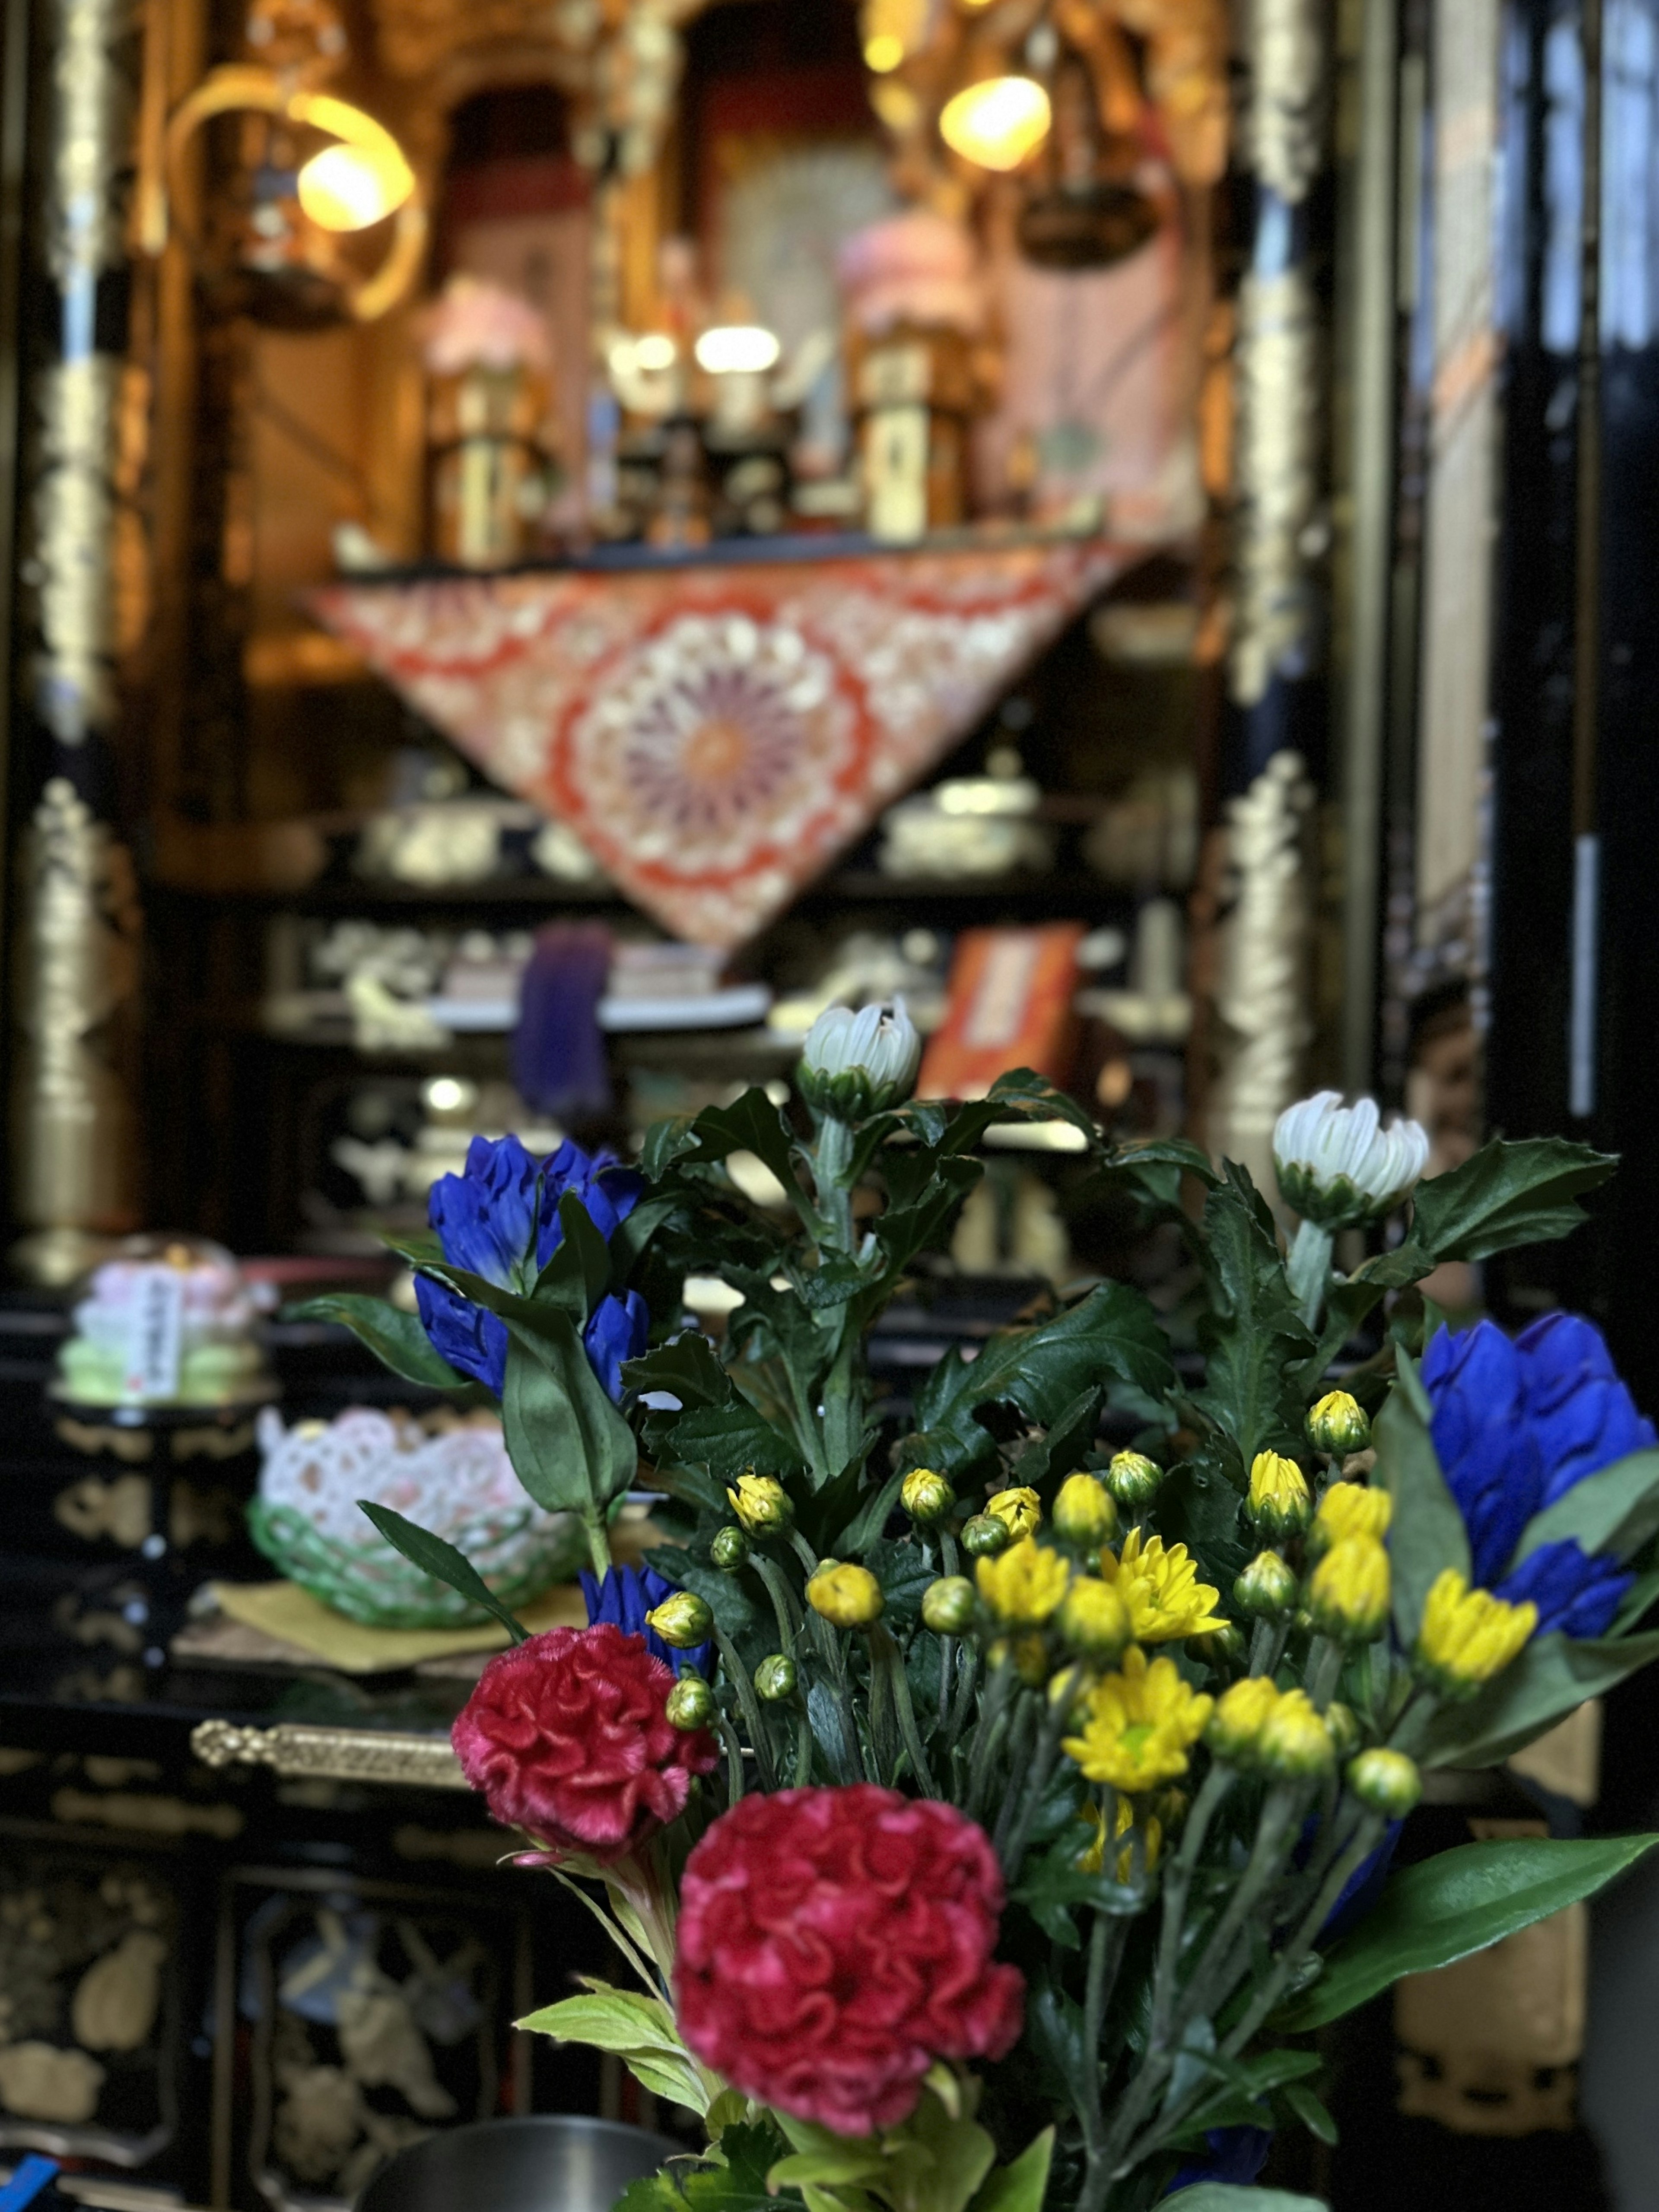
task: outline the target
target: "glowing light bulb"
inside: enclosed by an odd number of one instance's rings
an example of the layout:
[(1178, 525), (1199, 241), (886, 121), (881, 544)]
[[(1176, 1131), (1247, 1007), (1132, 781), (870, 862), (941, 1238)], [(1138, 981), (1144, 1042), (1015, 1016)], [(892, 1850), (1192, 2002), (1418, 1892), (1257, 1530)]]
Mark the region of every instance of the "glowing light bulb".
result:
[(866, 41), (863, 49), (865, 63), (873, 74), (884, 74), (896, 70), (906, 58), (903, 41), (893, 32), (881, 32), (872, 35)]
[(966, 88), (949, 100), (939, 118), (941, 135), (952, 150), (977, 166), (1001, 173), (1017, 168), (1048, 134), (1052, 110), (1047, 91), (1034, 79), (1017, 75), (987, 79)]
[(414, 177), (400, 155), (374, 148), (337, 142), (321, 149), (301, 167), (297, 178), (298, 198), (305, 214), (320, 228), (337, 233), (364, 229), (390, 215), (407, 199), (413, 189)]
[(672, 368), (678, 350), (672, 337), (665, 332), (648, 332), (638, 337), (634, 345), (634, 359), (638, 369), (648, 373), (659, 373)]
[(761, 374), (771, 368), (779, 360), (781, 349), (775, 334), (757, 325), (715, 325), (705, 331), (696, 343), (695, 356), (698, 365), (708, 374), (735, 373)]

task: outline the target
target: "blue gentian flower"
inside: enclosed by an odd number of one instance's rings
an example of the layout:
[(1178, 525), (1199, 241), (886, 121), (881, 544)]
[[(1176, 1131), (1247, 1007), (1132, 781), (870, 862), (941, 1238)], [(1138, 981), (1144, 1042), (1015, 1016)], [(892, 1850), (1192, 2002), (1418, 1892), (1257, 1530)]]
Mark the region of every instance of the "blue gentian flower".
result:
[(1546, 1545), (1504, 1580), (1528, 1522), (1588, 1476), (1656, 1442), (1654, 1425), (1638, 1413), (1598, 1329), (1581, 1316), (1553, 1312), (1510, 1341), (1489, 1319), (1458, 1334), (1443, 1330), (1430, 1344), (1420, 1371), (1433, 1410), (1430, 1433), (1468, 1534), (1474, 1582), (1515, 1602), (1529, 1599), (1540, 1607), (1539, 1633), (1554, 1628), (1577, 1638), (1604, 1633), (1632, 1578), (1611, 1560), (1593, 1557), (1571, 1540)]
[[(600, 1234), (608, 1241), (632, 1210), (645, 1185), (642, 1176), (601, 1156), (591, 1157), (568, 1139), (544, 1161), (531, 1154), (516, 1136), (471, 1139), (463, 1175), (445, 1175), (432, 1186), (428, 1217), (448, 1261), (507, 1290), (526, 1294), (563, 1237), (558, 1203), (567, 1189), (578, 1196)], [(459, 1371), (484, 1383), (499, 1396), (503, 1388), (508, 1339), (505, 1323), (445, 1285), (417, 1274), (416, 1290), (421, 1322), (434, 1346)], [(602, 1297), (583, 1334), (589, 1358), (611, 1397), (621, 1396), (621, 1364), (644, 1352), (649, 1314), (638, 1292)]]
[(1165, 2194), (1205, 2181), (1247, 2188), (1255, 2183), (1265, 2164), (1273, 2138), (1273, 2130), (1245, 2124), (1206, 2130), (1207, 2154), (1183, 2162), (1170, 2182)]
[(591, 1626), (605, 1622), (643, 1637), (650, 1651), (678, 1671), (683, 1667), (705, 1674), (711, 1647), (706, 1644), (682, 1651), (669, 1647), (647, 1625), (644, 1615), (673, 1594), (676, 1587), (648, 1567), (611, 1566), (601, 1580), (586, 1569), (579, 1576)]
[(1564, 1540), (1541, 1545), (1496, 1587), (1495, 1595), (1510, 1603), (1534, 1602), (1539, 1613), (1535, 1635), (1559, 1630), (1577, 1639), (1605, 1635), (1635, 1577), (1612, 1559), (1585, 1553), (1575, 1540)]
[(1355, 1869), (1344, 1885), (1320, 1932), (1321, 1942), (1334, 1942), (1373, 1911), (1378, 1903), (1389, 1873), (1404, 1822), (1402, 1819), (1390, 1821), (1379, 1844)]

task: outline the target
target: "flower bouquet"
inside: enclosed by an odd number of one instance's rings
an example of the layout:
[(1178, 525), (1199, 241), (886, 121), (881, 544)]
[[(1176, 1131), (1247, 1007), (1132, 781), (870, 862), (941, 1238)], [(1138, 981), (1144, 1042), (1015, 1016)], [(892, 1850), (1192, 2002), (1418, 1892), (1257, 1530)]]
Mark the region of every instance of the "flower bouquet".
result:
[[(1659, 1635), (1632, 1632), (1658, 1590), (1659, 1452), (1591, 1324), (1553, 1313), (1513, 1342), (1488, 1322), (1454, 1332), (1418, 1287), (1437, 1264), (1566, 1234), (1613, 1161), (1557, 1139), (1494, 1144), (1428, 1182), (1422, 1132), (1322, 1095), (1285, 1115), (1275, 1146), (1281, 1195), (1301, 1221), (1288, 1250), (1249, 1176), (1180, 1141), (1114, 1149), (1066, 1096), (1020, 1073), (968, 1105), (913, 1099), (916, 1039), (902, 1011), (826, 1013), (806, 1041), (795, 1123), (760, 1092), (650, 1131), (638, 1171), (477, 1139), (464, 1176), (438, 1185), (419, 1268), (422, 1320), (356, 1298), (321, 1302), (414, 1381), (498, 1390), (514, 1466), (538, 1504), (581, 1518), (592, 1558), (587, 1628), (526, 1637), (456, 1551), (382, 1507), (365, 1510), (410, 1559), (504, 1619), (514, 1644), (489, 1663), (453, 1732), (459, 1761), (496, 1816), (601, 1916), (639, 1987), (588, 1983), (525, 2024), (618, 2054), (647, 2088), (703, 2118), (708, 2153), (629, 2191), (628, 2212), (751, 2212), (769, 2194), (809, 2212), (1023, 2212), (1249, 2206), (1270, 2130), (1293, 2123), (1330, 2136), (1310, 2034), (1409, 1972), (1449, 1962), (1596, 1891), (1655, 1838), (1484, 1841), (1389, 1874), (1393, 1843), (1431, 1768), (1494, 1765), (1659, 1652)], [(1106, 1279), (932, 1369), (897, 1420), (870, 1386), (868, 1334), (981, 1176), (975, 1145), (991, 1123), (1050, 1117), (1081, 1129), (1101, 1176), (1185, 1241), (1190, 1296), (1179, 1328), (1130, 1284)], [(672, 1536), (646, 1573), (610, 1567), (605, 1528), (624, 1490), (642, 1483)], [(741, 1294), (720, 1344), (685, 1325), (679, 1290), (692, 1268)], [(744, 1196), (726, 1164), (740, 1150), (764, 1161), (784, 1195), (775, 1209)], [(1358, 1229), (1376, 1249), (1348, 1273), (1334, 1272), (1334, 1239)]]

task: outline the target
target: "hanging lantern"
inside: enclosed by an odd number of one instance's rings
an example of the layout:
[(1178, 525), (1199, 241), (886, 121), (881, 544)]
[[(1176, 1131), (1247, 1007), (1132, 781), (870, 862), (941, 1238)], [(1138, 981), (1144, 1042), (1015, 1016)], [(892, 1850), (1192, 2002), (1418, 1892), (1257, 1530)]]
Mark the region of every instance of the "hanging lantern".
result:
[(964, 88), (947, 100), (939, 116), (939, 131), (946, 144), (964, 160), (994, 172), (1005, 173), (1018, 169), (1044, 141), (1050, 129), (1052, 112), (1048, 93), (1034, 76), (1012, 73), (988, 78)]

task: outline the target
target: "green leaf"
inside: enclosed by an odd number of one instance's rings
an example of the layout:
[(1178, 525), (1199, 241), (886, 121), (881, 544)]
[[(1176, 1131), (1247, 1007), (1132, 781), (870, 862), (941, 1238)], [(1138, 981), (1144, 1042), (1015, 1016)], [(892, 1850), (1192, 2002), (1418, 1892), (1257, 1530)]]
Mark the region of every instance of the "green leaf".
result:
[(1034, 1424), (1046, 1425), (1060, 1419), (1085, 1389), (1097, 1386), (1103, 1373), (1115, 1375), (1156, 1396), (1174, 1386), (1167, 1340), (1148, 1300), (1128, 1285), (1108, 1281), (1053, 1318), (1032, 1326), (998, 1332), (988, 1340), (976, 1359), (968, 1362), (955, 1350), (933, 1370), (916, 1397), (917, 1425), (930, 1455), (925, 1463), (960, 1470), (987, 1461), (994, 1451), (991, 1433), (974, 1418), (978, 1407), (1011, 1404)]
[(1409, 1651), (1415, 1643), (1428, 1590), (1443, 1570), (1452, 1567), (1467, 1578), (1470, 1572), (1469, 1544), (1462, 1516), (1442, 1474), (1423, 1413), (1413, 1400), (1422, 1398), (1415, 1371), (1402, 1352), (1399, 1381), (1375, 1424), (1373, 1437), (1377, 1455), (1374, 1480), (1391, 1494), (1394, 1503), (1389, 1538), (1395, 1629), (1403, 1648)]
[(972, 2212), (1041, 2212), (1054, 2147), (1055, 2130), (1052, 2125), (1041, 2132), (1018, 2157), (1006, 2166), (995, 2168), (985, 2179), (973, 2202)]
[(729, 1380), (708, 1339), (696, 1331), (686, 1331), (636, 1358), (623, 1364), (622, 1373), (624, 1383), (635, 1393), (662, 1393), (676, 1396), (686, 1410), (724, 1404), (732, 1395)]
[(504, 1439), (515, 1472), (528, 1493), (547, 1510), (578, 1511), (591, 1526), (603, 1522), (607, 1507), (632, 1484), (638, 1465), (638, 1447), (628, 1424), (594, 1375), (572, 1317), (559, 1306), (550, 1304), (539, 1307), (546, 1334), (530, 1340), (514, 1331), (510, 1334), (502, 1399)]
[(1516, 1553), (1516, 1565), (1547, 1543), (1575, 1539), (1586, 1553), (1607, 1553), (1627, 1562), (1659, 1528), (1659, 1449), (1647, 1449), (1630, 1455), (1581, 1480), (1528, 1524)]
[(1324, 2061), (1316, 2051), (1278, 2049), (1258, 2052), (1246, 2058), (1226, 2061), (1199, 2051), (1193, 2055), (1194, 2064), (1218, 2077), (1218, 2086), (1181, 2112), (1179, 2123), (1183, 2141), (1216, 2127), (1262, 2124), (1269, 2118), (1262, 2102), (1271, 2093), (1322, 2069)]
[(665, 1443), (680, 1463), (707, 1467), (714, 1475), (733, 1479), (744, 1470), (781, 1476), (799, 1469), (804, 1462), (799, 1446), (772, 1427), (751, 1405), (743, 1401), (699, 1407), (669, 1419), (672, 1425), (659, 1427), (653, 1422), (649, 1432), (653, 1450), (660, 1451)]
[(1322, 2200), (1280, 2190), (1201, 2181), (1164, 2197), (1157, 2212), (1328, 2212)]
[(1457, 1168), (1417, 1186), (1411, 1237), (1438, 1261), (1452, 1259), (1477, 1261), (1515, 1247), (1564, 1238), (1586, 1218), (1577, 1199), (1607, 1182), (1618, 1164), (1618, 1158), (1557, 1137), (1490, 1141)]
[(1045, 1434), (1022, 1449), (1012, 1474), (1015, 1483), (1036, 1488), (1047, 1499), (1050, 1486), (1082, 1466), (1085, 1455), (1095, 1443), (1106, 1390), (1096, 1384), (1083, 1390), (1055, 1418)]
[(823, 1548), (832, 1556), (845, 1559), (858, 1559), (880, 1537), (887, 1520), (897, 1502), (905, 1475), (903, 1470), (894, 1473), (878, 1490), (867, 1495), (853, 1519)]
[(1296, 1364), (1315, 1350), (1315, 1340), (1296, 1310), (1270, 1213), (1244, 1170), (1228, 1161), (1225, 1181), (1211, 1190), (1205, 1205), (1200, 1249), (1212, 1291), (1212, 1310), (1200, 1328), (1206, 1358), (1205, 1382), (1192, 1401), (1228, 1441), (1237, 1459), (1231, 1473), (1241, 1486), (1259, 1452), (1278, 1449), (1293, 1455), (1302, 1448), (1300, 1423), (1304, 1395)]
[(335, 1293), (320, 1296), (285, 1308), (287, 1319), (331, 1322), (346, 1326), (387, 1367), (404, 1379), (434, 1389), (453, 1389), (468, 1387), (468, 1378), (457, 1372), (433, 1347), (416, 1315), (405, 1312), (383, 1299), (357, 1293)]
[(619, 2055), (645, 2087), (702, 2114), (709, 2103), (706, 2079), (680, 2039), (671, 2014), (659, 1999), (596, 1984), (586, 1993), (541, 2008), (515, 2023), (522, 2030), (546, 2034), (558, 2040), (584, 2044)]
[(1516, 1931), (1597, 1893), (1639, 1859), (1659, 1838), (1649, 1836), (1569, 1840), (1528, 1837), (1465, 1844), (1413, 1866), (1389, 1878), (1377, 1907), (1328, 1955), (1322, 1977), (1274, 2019), (1273, 2027), (1285, 2033), (1303, 2033), (1340, 2017), (1408, 1973), (1431, 1971), (1484, 1949)]
[(772, 1103), (763, 1088), (750, 1087), (730, 1106), (708, 1108), (698, 1114), (687, 1133), (689, 1139), (678, 1154), (680, 1160), (690, 1164), (713, 1164), (726, 1159), (734, 1151), (745, 1150), (756, 1154), (787, 1189), (798, 1188), (790, 1132), (781, 1109)]
[(1303, 2081), (1285, 2085), (1282, 2092), (1283, 2100), (1293, 2113), (1318, 2140), (1328, 2145), (1334, 2145), (1339, 2139), (1339, 2132), (1334, 2119), (1319, 2097)]
[(1516, 1660), (1468, 1703), (1442, 1708), (1436, 1715), (1422, 1758), (1425, 1766), (1484, 1766), (1497, 1764), (1538, 1736), (1589, 1698), (1602, 1694), (1636, 1670), (1659, 1657), (1659, 1633), (1576, 1640), (1558, 1631), (1534, 1638)]
[(515, 1644), (527, 1641), (528, 1632), (498, 1599), (465, 1557), (447, 1541), (411, 1522), (392, 1509), (368, 1500), (358, 1500), (359, 1507), (382, 1536), (412, 1563), (495, 1617), (507, 1628)]
[(562, 1239), (538, 1275), (533, 1296), (538, 1300), (552, 1298), (564, 1306), (580, 1327), (584, 1326), (610, 1287), (611, 1252), (577, 1194), (567, 1189), (559, 1199)]

